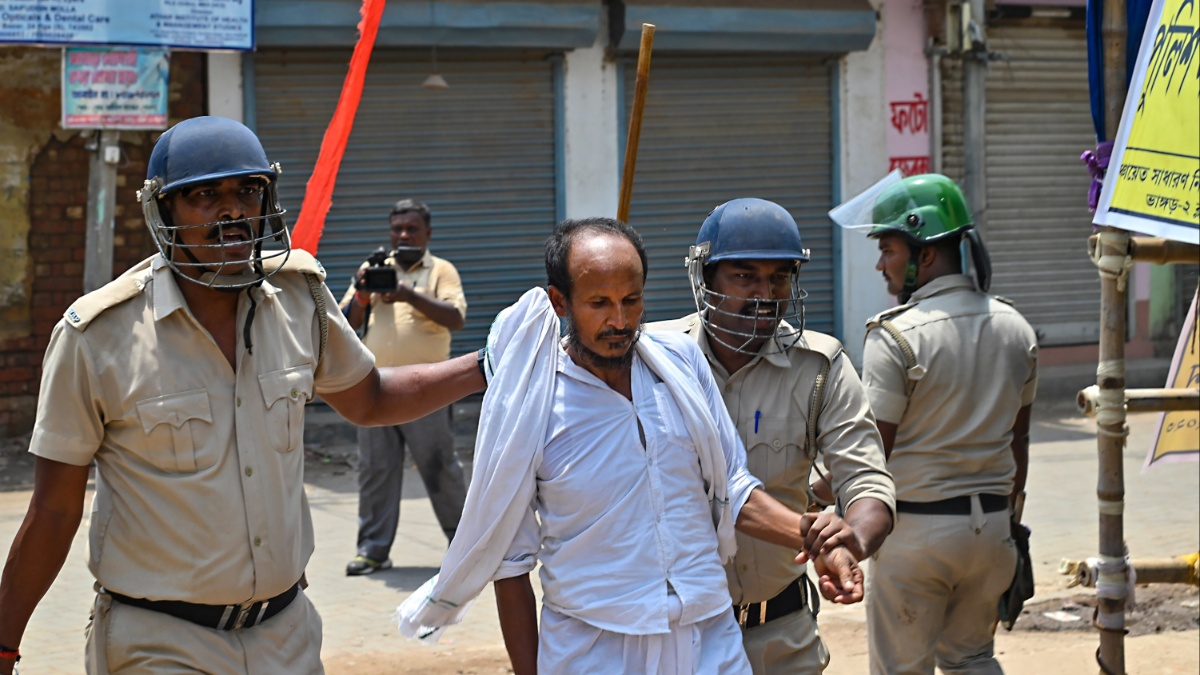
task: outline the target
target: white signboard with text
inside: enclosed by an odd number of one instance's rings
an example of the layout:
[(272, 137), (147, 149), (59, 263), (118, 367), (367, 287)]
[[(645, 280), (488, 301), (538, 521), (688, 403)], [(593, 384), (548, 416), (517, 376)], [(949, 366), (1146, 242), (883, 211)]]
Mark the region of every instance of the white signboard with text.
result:
[(75, 45), (138, 45), (201, 50), (254, 50), (254, 0), (0, 0), (0, 43), (21, 43)]
[(169, 70), (169, 51), (163, 48), (114, 47), (68, 47), (63, 53), (62, 128), (153, 130), (166, 129), (168, 120), (167, 109)]

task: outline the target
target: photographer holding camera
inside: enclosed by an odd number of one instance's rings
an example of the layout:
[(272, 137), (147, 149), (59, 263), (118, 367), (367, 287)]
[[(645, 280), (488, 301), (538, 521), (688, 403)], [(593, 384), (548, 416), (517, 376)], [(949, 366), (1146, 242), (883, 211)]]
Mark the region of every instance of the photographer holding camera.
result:
[[(451, 332), (464, 326), (466, 303), (457, 269), (449, 262), (430, 254), (427, 247), (431, 234), (431, 215), (425, 203), (406, 198), (394, 204), (389, 218), (392, 252), (379, 248), (363, 263), (339, 305), (353, 328), (361, 331), (364, 344), (375, 356), (377, 366), (394, 366), (443, 361), (450, 357)], [(450, 407), (407, 424), (358, 428), (359, 472), (359, 522), (356, 557), (346, 565), (346, 575), (364, 575), (392, 567), (389, 555), (397, 530), (406, 448), (412, 453), (439, 522), (448, 539), (452, 539), (460, 519), (466, 491), (462, 467), (455, 456)]]

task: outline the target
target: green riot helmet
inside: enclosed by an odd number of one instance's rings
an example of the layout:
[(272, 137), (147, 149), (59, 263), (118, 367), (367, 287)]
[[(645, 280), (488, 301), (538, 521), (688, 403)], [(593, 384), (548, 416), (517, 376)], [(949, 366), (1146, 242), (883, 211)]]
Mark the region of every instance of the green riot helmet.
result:
[(961, 237), (962, 233), (973, 227), (973, 221), (962, 192), (954, 182), (941, 174), (924, 174), (906, 178), (884, 190), (875, 200), (872, 219), (874, 224), (868, 235), (873, 238), (886, 234), (900, 234), (917, 247), (955, 237)]
[(980, 291), (987, 291), (991, 283), (991, 260), (976, 229), (964, 196), (954, 181), (937, 173), (926, 173), (897, 181), (879, 193), (871, 210), (872, 227), (867, 236), (873, 239), (886, 234), (898, 234), (906, 239), (912, 252), (905, 269), (904, 291), (900, 292), (900, 301), (905, 304), (917, 288), (917, 267), (920, 255), (920, 247), (945, 241), (959, 241), (965, 237), (971, 241), (971, 255)]
[(911, 256), (906, 270), (904, 288), (899, 297), (902, 302), (907, 302), (916, 288), (920, 248), (945, 241), (959, 242), (964, 238), (970, 242), (970, 253), (979, 289), (985, 292), (989, 290), (991, 275), (990, 258), (974, 224), (963, 193), (953, 181), (941, 174), (925, 174), (905, 178), (899, 170), (895, 170), (864, 191), (831, 210), (828, 215), (836, 224), (847, 229), (869, 229), (868, 237), (875, 238), (890, 234), (901, 236), (909, 245)]

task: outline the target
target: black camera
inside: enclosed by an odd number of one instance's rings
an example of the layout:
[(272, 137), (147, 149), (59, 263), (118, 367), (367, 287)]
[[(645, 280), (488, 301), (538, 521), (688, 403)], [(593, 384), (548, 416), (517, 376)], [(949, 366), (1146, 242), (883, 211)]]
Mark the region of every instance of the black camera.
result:
[(393, 293), (397, 287), (397, 273), (395, 268), (386, 262), (390, 254), (384, 247), (378, 247), (367, 259), (368, 266), (363, 270), (362, 279), (356, 287), (360, 290), (383, 293)]

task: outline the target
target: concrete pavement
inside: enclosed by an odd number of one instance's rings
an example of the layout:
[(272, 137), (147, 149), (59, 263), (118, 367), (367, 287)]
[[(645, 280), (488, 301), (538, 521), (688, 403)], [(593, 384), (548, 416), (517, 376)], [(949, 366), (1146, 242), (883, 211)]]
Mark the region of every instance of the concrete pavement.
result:
[[(446, 654), (501, 645), (492, 592), (486, 590), (461, 625), (448, 630), (440, 645), (431, 648), (411, 643), (397, 635), (390, 616), (396, 605), (437, 570), (446, 544), (415, 471), (406, 472), (400, 532), (392, 555), (396, 568), (366, 577), (345, 577), (344, 564), (354, 555), (357, 497), (354, 470), (341, 461), (353, 448), (352, 433), (327, 426), (328, 415), (312, 415), (308, 445), (319, 439), (329, 460), (312, 464), (306, 480), (316, 533), (317, 549), (308, 568), (309, 594), (325, 621), (323, 653), (330, 671), (353, 672), (345, 666), (359, 654), (393, 659), (400, 665), (417, 650), (434, 650)], [(1078, 417), (1070, 408), (1062, 405), (1035, 412), (1026, 520), (1033, 530), (1032, 550), (1037, 572), (1038, 599), (1066, 594), (1065, 583), (1056, 571), (1060, 557), (1080, 558), (1096, 554), (1095, 439), (1092, 422)], [(1200, 472), (1196, 464), (1175, 464), (1142, 475), (1141, 467), (1157, 417), (1150, 413), (1130, 417), (1131, 434), (1126, 454), (1126, 535), (1134, 557), (1177, 555), (1200, 550)], [(92, 597), (92, 580), (85, 566), (86, 522), (58, 579), (34, 614), (22, 645), (25, 673), (82, 673), (83, 636)], [(0, 493), (0, 551), (7, 551), (29, 501), (29, 491)], [(852, 655), (865, 650), (865, 645), (834, 645), (830, 648), (838, 657), (830, 674), (862, 672)], [(821, 622), (862, 622), (862, 607), (832, 607), (825, 603)], [(1200, 634), (1193, 631), (1184, 640), (1193, 655), (1200, 651)], [(1094, 664), (1083, 662), (1078, 671), (1056, 668), (1057, 673), (1095, 673)], [(1130, 672), (1156, 672), (1153, 666), (1129, 662)]]

